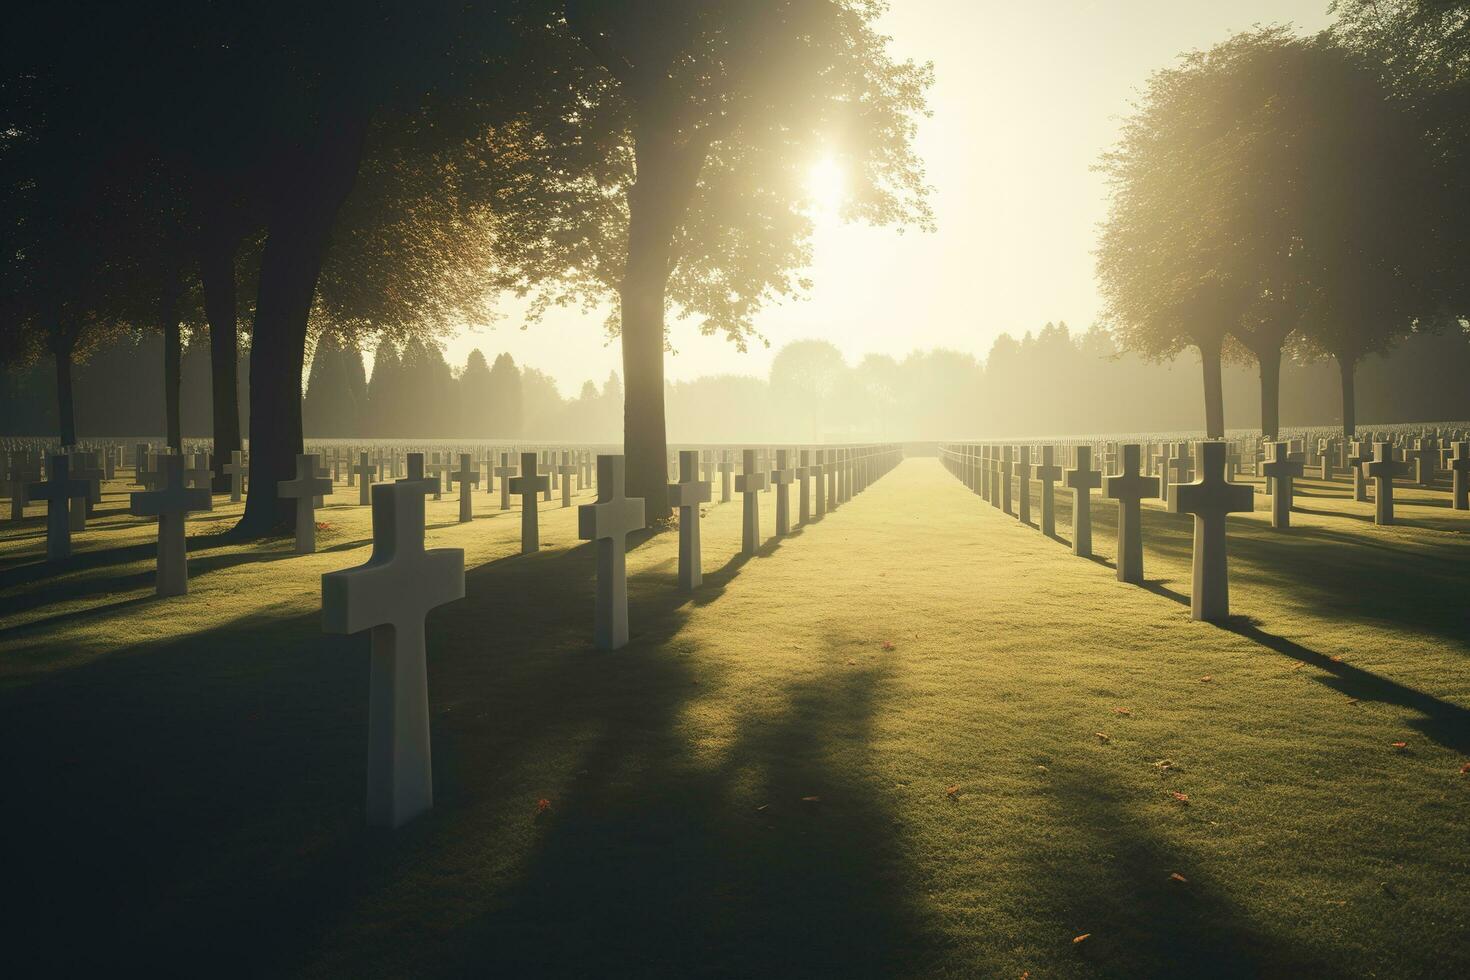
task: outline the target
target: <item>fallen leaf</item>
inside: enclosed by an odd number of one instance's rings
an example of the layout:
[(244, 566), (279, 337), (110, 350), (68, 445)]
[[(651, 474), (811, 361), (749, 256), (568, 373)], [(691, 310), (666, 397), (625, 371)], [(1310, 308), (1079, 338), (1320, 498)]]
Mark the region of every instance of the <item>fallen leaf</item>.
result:
[(1094, 732), (1094, 736), (1104, 743), (1110, 742), (1110, 735), (1101, 731), (1097, 732)]
[(1465, 762), (1467, 763), (1462, 764), (1460, 771), (1460, 775), (1470, 775), (1470, 762)]
[(1112, 709), (1116, 715), (1131, 716), (1133, 712), (1128, 708), (1116, 707)]
[(845, 665), (852, 666), (856, 665), (856, 661), (852, 659), (848, 659)]
[(1213, 678), (1212, 675), (1206, 675), (1201, 678), (1201, 682), (1205, 683), (1212, 682)]
[(1172, 872), (1169, 879), (1182, 883), (1187, 883), (1187, 878), (1178, 872)]
[(1155, 762), (1153, 765), (1160, 770), (1168, 770), (1173, 768), (1173, 764), (1171, 760), (1167, 759), (1162, 759)]
[(961, 787), (958, 783), (947, 787), (945, 793), (952, 798), (956, 797)]
[(1335, 655), (1329, 657), (1330, 662), (1338, 663), (1342, 662), (1342, 657)]
[(1091, 934), (1089, 933), (1084, 933), (1073, 938), (1072, 943), (1075, 945), (1081, 943), (1089, 938)]
[(880, 648), (886, 651), (894, 651), (896, 648), (895, 644), (890, 641), (883, 641)]
[(546, 813), (551, 807), (550, 799), (542, 798), (537, 801), (536, 807), (538, 815)]
[[(1036, 767), (1038, 771), (1045, 772), (1050, 772), (1047, 766), (1038, 764)], [(1461, 769), (1463, 773), (1470, 769), (1470, 763), (1467, 763), (1465, 769)]]
[(1390, 744), (1394, 749), (1401, 750), (1405, 749), (1407, 746), (1407, 742), (1401, 741), (1397, 741)]
[(802, 802), (809, 803), (816, 803), (821, 801), (821, 797), (818, 795), (802, 796)]
[(1188, 805), (1190, 801), (1189, 795), (1174, 790), (1171, 794), (1174, 799), (1181, 804)]

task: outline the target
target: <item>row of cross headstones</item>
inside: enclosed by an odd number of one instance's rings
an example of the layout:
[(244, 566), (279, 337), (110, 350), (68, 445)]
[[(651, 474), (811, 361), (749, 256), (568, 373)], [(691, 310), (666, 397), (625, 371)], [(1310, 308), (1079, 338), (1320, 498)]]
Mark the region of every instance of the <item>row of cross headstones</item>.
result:
[[(1091, 490), (1101, 488), (1106, 498), (1118, 501), (1117, 579), (1134, 585), (1143, 583), (1141, 500), (1164, 498), (1170, 512), (1195, 515), (1191, 610), (1194, 618), (1217, 622), (1229, 616), (1226, 515), (1254, 510), (1254, 487), (1233, 482), (1241, 457), (1228, 442), (1178, 443), (1154, 457), (1159, 475), (1148, 474), (1146, 445), (1112, 443), (1104, 452), (1104, 470), (1093, 469), (1093, 445), (1041, 446), (1033, 464), (1033, 446), (1000, 444), (945, 444), (940, 447), (941, 461), (961, 482), (999, 509), (1031, 525), (1031, 480), (1040, 483), (1040, 532), (1055, 536), (1055, 486), (1059, 481), (1073, 493), (1072, 551), (1079, 556), (1092, 557)], [(1458, 439), (1447, 456), (1426, 439), (1418, 439), (1402, 459), (1391, 441), (1353, 443), (1348, 460), (1356, 500), (1364, 500), (1368, 481), (1374, 484), (1375, 522), (1393, 524), (1393, 480), (1408, 475), (1410, 459), (1417, 466), (1413, 478), (1419, 486), (1433, 486), (1437, 466), (1445, 462), (1451, 475), (1452, 507), (1470, 510), (1470, 442)], [(1289, 528), (1295, 478), (1303, 476), (1307, 460), (1286, 441), (1267, 442), (1251, 462), (1258, 476), (1267, 478), (1273, 529)], [(1326, 463), (1317, 460), (1322, 479), (1331, 479)], [(1057, 461), (1065, 454), (1072, 464), (1066, 469)]]
[[(424, 620), (429, 609), (464, 596), (463, 550), (423, 548), (424, 499), (432, 484), (413, 472), (423, 458), (411, 459), (410, 477), (373, 489), (373, 554), (364, 566), (323, 575), (324, 629), (346, 634), (371, 630), (371, 651), (367, 817), (373, 825), (396, 827), (431, 808), (433, 795)], [(579, 538), (593, 542), (595, 559), (594, 646), (608, 651), (625, 645), (629, 638), (626, 565), (626, 535), (645, 527), (644, 499), (625, 496), (625, 460), (621, 455), (597, 455), (597, 502), (578, 507)], [(777, 487), (777, 535), (790, 533), (788, 489), (794, 481), (800, 488), (802, 520), (808, 517), (808, 487), (821, 485), (828, 471), (812, 459), (826, 459), (827, 450), (801, 451), (801, 466), (790, 468), (786, 449), (776, 451), (776, 469), (766, 473), (758, 468), (756, 450), (745, 450), (735, 489), (744, 497), (745, 551), (753, 551), (752, 525), (759, 536), (758, 495), (770, 483)], [(699, 479), (700, 451), (680, 451), (678, 479), (668, 487), (671, 502), (680, 513), (679, 585), (686, 589), (697, 589), (702, 580), (699, 527), (700, 505), (711, 500), (711, 481)], [(856, 447), (840, 457), (833, 501), (849, 499), (897, 462), (898, 447)], [(537, 496), (551, 484), (535, 453), (522, 453), (519, 474), (508, 478), (509, 493), (522, 497), (524, 554), (540, 547), (535, 533)], [(311, 486), (298, 489), (304, 499)]]

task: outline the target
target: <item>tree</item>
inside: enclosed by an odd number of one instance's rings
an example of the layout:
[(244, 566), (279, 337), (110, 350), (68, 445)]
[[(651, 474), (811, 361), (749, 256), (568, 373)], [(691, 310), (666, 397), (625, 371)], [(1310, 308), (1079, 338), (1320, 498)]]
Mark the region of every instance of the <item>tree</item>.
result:
[(1242, 34), (1205, 52), (1190, 52), (1179, 66), (1156, 72), (1147, 82), (1141, 102), (1126, 120), (1119, 143), (1099, 162), (1110, 186), (1110, 205), (1097, 248), (1097, 273), (1105, 304), (1104, 317), (1121, 347), (1153, 359), (1172, 358), (1188, 346), (1199, 350), (1203, 372), (1207, 434), (1213, 439), (1225, 435), (1221, 367), (1227, 333), (1248, 333), (1241, 320), (1263, 294), (1257, 266), (1246, 259), (1260, 256), (1240, 248), (1242, 187), (1254, 174), (1236, 172), (1239, 145), (1247, 142), (1232, 94), (1231, 75), (1251, 52), (1286, 42), (1288, 36), (1283, 28), (1268, 28)]
[(667, 517), (663, 359), (668, 308), (700, 319), (703, 333), (722, 332), (741, 348), (754, 333), (754, 317), (771, 300), (800, 293), (807, 285), (798, 272), (810, 258), (806, 174), (826, 154), (840, 161), (850, 178), (845, 215), (881, 223), (929, 223), (926, 189), (911, 143), (931, 74), (928, 67), (893, 60), (874, 24), (884, 5), (866, 0), (727, 0), (594, 3), (569, 0), (535, 50), (558, 70), (545, 75), (535, 116), (557, 124), (505, 126), (496, 135), (495, 174), (506, 234), (497, 239), (501, 284), (522, 294), (534, 293), (537, 312), (553, 303), (617, 301), (608, 330), (621, 336), (628, 494), (643, 497), (651, 520)]
[(524, 426), (521, 372), (511, 355), (503, 353), (496, 357), (490, 371), (490, 437), (498, 439), (515, 439), (523, 436)]
[(462, 408), (460, 434), (470, 438), (489, 438), (491, 430), (492, 394), (490, 368), (482, 352), (477, 349), (471, 351), (459, 379)]
[(795, 414), (804, 421), (811, 440), (820, 443), (824, 438), (824, 410), (836, 392), (848, 369), (841, 353), (836, 346), (827, 341), (808, 340), (794, 342), (783, 347), (772, 361), (769, 378), (772, 393), (779, 401), (783, 410)]

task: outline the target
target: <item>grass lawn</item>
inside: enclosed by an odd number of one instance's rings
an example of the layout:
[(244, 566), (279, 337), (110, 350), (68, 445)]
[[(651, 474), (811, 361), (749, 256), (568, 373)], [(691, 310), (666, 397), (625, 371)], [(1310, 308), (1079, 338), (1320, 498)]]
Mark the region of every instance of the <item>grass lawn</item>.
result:
[[(428, 620), (436, 810), (393, 835), (363, 828), (368, 639), (321, 634), (319, 574), (366, 559), (370, 516), (345, 486), (328, 502), (317, 556), (294, 557), (289, 540), (244, 547), (220, 541), (233, 506), (191, 519), (191, 595), (162, 601), (152, 597), (152, 527), (128, 519), (118, 483), (69, 562), (46, 568), (42, 508), (0, 531), (0, 715), (8, 961), (26, 971), (218, 975), (753, 976), (1467, 975), (1470, 931), (1470, 603), (1470, 515), (1450, 511), (1446, 492), (1399, 491), (1400, 527), (1379, 530), (1343, 484), (1304, 480), (1294, 529), (1272, 532), (1266, 507), (1230, 520), (1233, 622), (1222, 628), (1188, 618), (1190, 520), (1146, 509), (1146, 588), (1114, 581), (1112, 508), (1094, 504), (1097, 560), (1085, 560), (971, 495), (932, 459), (909, 460), (843, 508), (741, 562), (739, 503), (710, 506), (703, 526), (707, 585), (691, 599), (675, 590), (677, 535), (648, 536), (629, 556), (633, 643), (613, 655), (590, 650), (593, 557), (576, 539), (575, 511), (543, 503), (542, 554), (518, 557), (519, 516), (481, 490), (474, 524), (457, 525), (454, 499), (428, 503), (429, 545), (466, 549), (467, 595)], [(1069, 533), (1069, 495), (1060, 494), (1059, 534)], [(763, 496), (762, 524), (773, 533), (774, 497)]]

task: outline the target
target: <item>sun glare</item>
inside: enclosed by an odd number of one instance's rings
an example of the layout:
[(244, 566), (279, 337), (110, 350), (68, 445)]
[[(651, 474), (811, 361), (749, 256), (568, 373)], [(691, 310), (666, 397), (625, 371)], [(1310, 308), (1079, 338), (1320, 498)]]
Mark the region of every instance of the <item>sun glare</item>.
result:
[(807, 192), (814, 211), (822, 213), (834, 213), (842, 202), (845, 191), (845, 175), (839, 163), (831, 157), (824, 157), (810, 167), (807, 178)]

